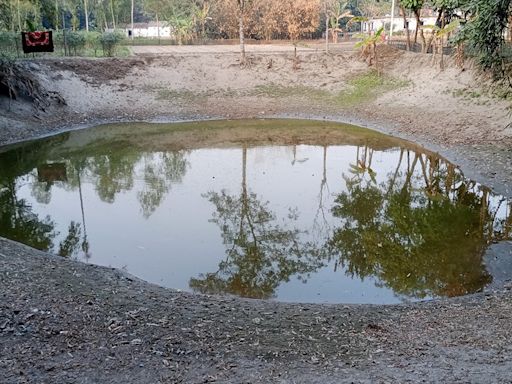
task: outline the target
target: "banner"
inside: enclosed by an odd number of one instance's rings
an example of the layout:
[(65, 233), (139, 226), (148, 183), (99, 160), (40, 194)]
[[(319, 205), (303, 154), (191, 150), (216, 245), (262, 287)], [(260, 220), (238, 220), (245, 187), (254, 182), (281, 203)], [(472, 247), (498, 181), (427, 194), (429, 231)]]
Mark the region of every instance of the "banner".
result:
[(52, 37), (52, 31), (39, 31), (37, 32), (22, 32), (22, 44), (24, 53), (41, 52), (54, 52), (54, 47)]

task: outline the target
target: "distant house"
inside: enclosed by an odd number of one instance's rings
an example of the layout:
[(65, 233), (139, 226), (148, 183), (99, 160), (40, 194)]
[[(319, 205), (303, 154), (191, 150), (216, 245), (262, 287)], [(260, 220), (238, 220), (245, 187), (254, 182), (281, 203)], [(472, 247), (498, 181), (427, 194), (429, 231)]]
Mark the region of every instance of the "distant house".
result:
[[(361, 23), (361, 28), (363, 32), (368, 33), (378, 31), (382, 27), (384, 27), (384, 32), (389, 33), (391, 25), (391, 18), (390, 14), (385, 16), (368, 20)], [(403, 31), (407, 28), (411, 31), (415, 31), (417, 22), (415, 18), (408, 17), (407, 27), (404, 23), (402, 16), (395, 16), (393, 20), (393, 32), (398, 32)], [(422, 25), (435, 25), (437, 17), (433, 16), (426, 17), (421, 17), (420, 20), (422, 23)]]
[(132, 31), (132, 25), (126, 25), (123, 29), (126, 33), (126, 37), (132, 37), (159, 38), (168, 38), (166, 39), (174, 38), (173, 29), (165, 22), (158, 22), (153, 21), (146, 23), (134, 23)]

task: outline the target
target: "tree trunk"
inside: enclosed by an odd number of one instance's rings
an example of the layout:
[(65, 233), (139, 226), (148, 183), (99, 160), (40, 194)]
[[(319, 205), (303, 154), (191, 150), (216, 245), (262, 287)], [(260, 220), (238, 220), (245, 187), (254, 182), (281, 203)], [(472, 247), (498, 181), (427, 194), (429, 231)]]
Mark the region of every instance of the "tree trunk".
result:
[(86, 31), (88, 32), (89, 30), (89, 17), (88, 13), (87, 0), (84, 0), (84, 10)]
[(20, 10), (20, 0), (17, 0), (17, 13), (18, 25), (19, 31), (22, 31), (21, 17)]
[[(418, 27), (420, 27), (421, 20), (420, 19), (420, 10), (416, 10), (418, 11), (415, 11), (415, 14), (417, 22), (417, 27), (416, 32), (417, 32), (419, 28), (419, 31), (422, 47), (422, 52), (425, 50), (426, 42), (423, 30), (423, 29)], [(416, 38), (415, 39), (416, 41)]]
[(243, 20), (244, 12), (244, 0), (239, 0), (239, 30), (240, 48), (241, 60), (240, 64), (244, 66), (246, 62), (245, 47), (244, 26)]
[(408, 25), (408, 22), (405, 8), (402, 6), (400, 6), (400, 8), (402, 12), (404, 24), (405, 31), (406, 31), (407, 45), (407, 49), (409, 52), (411, 48), (410, 33)]
[[(444, 34), (441, 35), (440, 44), (440, 68), (443, 69), (444, 69), (444, 53), (443, 49), (444, 43)], [(443, 10), (442, 15), (442, 24), (441, 28), (444, 29), (445, 25), (445, 13)]]
[(131, 31), (132, 29), (131, 38), (133, 41), (134, 37), (134, 0), (131, 0)]
[(58, 12), (59, 14), (58, 7), (58, 0), (56, 0), (55, 3), (55, 18), (54, 25), (55, 31), (58, 31), (59, 29), (58, 25), (59, 21), (59, 19)]
[[(114, 31), (116, 28), (115, 19), (114, 8), (113, 1), (115, 0), (110, 0), (110, 4), (112, 20), (112, 24)], [(132, 32), (133, 34), (133, 31)]]
[(158, 13), (156, 13), (155, 16), (156, 16), (157, 30), (157, 36), (159, 44), (160, 44), (160, 26), (159, 22)]
[(374, 64), (377, 71), (378, 76), (380, 76), (379, 64), (378, 59), (377, 46), (375, 42), (373, 44), (372, 50), (373, 48)]
[(326, 19), (325, 26), (326, 32), (325, 30), (326, 44), (326, 53), (330, 52), (329, 51), (329, 20), (327, 6), (327, 2), (325, 2), (325, 15)]
[[(420, 14), (421, 10), (415, 10), (414, 13), (416, 20), (416, 24), (414, 40), (414, 44), (418, 43), (417, 42), (418, 32), (420, 29), (421, 20), (420, 19)], [(422, 33), (421, 34), (422, 40), (422, 44), (424, 44), (425, 43), (424, 38)], [(420, 31), (422, 32), (422, 30)]]

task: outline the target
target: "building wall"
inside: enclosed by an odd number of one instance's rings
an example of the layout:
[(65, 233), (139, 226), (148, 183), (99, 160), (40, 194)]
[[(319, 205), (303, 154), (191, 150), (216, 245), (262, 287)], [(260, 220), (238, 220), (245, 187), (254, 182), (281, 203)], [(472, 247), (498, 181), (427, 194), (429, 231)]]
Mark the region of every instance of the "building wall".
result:
[[(367, 21), (362, 23), (362, 31), (367, 33), (370, 32), (374, 32), (378, 30), (384, 26), (386, 34), (387, 32), (388, 34), (391, 22), (391, 17), (389, 16), (384, 18), (378, 18)], [(397, 32), (404, 31), (405, 29), (403, 18), (400, 16), (396, 16), (393, 21), (393, 32)], [(422, 17), (423, 25), (434, 25), (436, 21), (436, 17)], [(415, 31), (417, 22), (415, 18), (408, 18), (408, 29), (411, 31)]]
[[(172, 32), (170, 27), (161, 25), (157, 27), (156, 25), (150, 25), (146, 27), (134, 27), (133, 32), (133, 37), (161, 38), (172, 38)], [(132, 28), (128, 27), (124, 30), (126, 31), (126, 36), (129, 37), (131, 29)]]

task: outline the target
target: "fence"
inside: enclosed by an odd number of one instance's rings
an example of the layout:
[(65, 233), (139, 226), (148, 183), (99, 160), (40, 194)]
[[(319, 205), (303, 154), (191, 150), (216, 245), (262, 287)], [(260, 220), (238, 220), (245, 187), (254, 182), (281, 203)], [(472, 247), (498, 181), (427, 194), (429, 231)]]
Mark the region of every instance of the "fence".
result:
[[(388, 45), (392, 46), (398, 49), (407, 50), (407, 42), (402, 40), (389, 40)], [(423, 48), (422, 44), (416, 43), (411, 42), (409, 51), (417, 53), (423, 53)], [(443, 54), (450, 55), (454, 53), (455, 49), (453, 46), (449, 45), (443, 47)], [(427, 53), (432, 53), (433, 48), (432, 43), (428, 48)]]
[(80, 31), (76, 32), (63, 30), (53, 33), (54, 53), (48, 53), (25, 54), (22, 49), (21, 34), (13, 32), (0, 32), (0, 56), (6, 56), (12, 58), (57, 56), (55, 57), (66, 56), (87, 56), (92, 57), (111, 56), (120, 43), (122, 39), (120, 35), (113, 33), (105, 33)]

